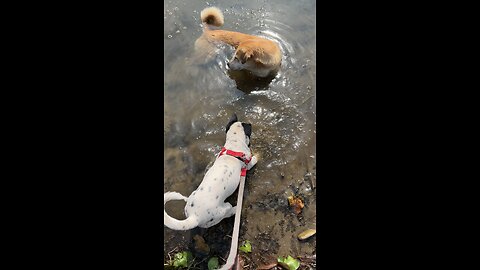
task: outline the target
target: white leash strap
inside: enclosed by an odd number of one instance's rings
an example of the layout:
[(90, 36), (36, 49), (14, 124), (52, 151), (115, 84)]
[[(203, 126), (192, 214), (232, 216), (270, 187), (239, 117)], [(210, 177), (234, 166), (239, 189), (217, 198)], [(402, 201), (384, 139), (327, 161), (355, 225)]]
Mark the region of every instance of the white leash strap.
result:
[(234, 223), (234, 228), (232, 238), (231, 246), (228, 258), (225, 264), (219, 269), (217, 270), (227, 270), (231, 268), (234, 264), (237, 253), (238, 245), (239, 230), (241, 213), (242, 207), (243, 194), (245, 181), (245, 176), (241, 176), (240, 178), (240, 182), (236, 207), (236, 211)]

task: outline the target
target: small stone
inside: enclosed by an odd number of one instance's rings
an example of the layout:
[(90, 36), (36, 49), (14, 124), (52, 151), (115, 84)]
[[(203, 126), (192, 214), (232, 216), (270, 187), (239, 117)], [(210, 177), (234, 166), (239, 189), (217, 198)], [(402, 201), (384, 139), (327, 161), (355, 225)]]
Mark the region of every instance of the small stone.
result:
[(308, 229), (298, 235), (298, 239), (300, 240), (304, 240), (316, 234), (316, 230), (314, 229)]
[(192, 238), (194, 238), (195, 244), (195, 249), (196, 251), (205, 255), (208, 255), (210, 251), (210, 249), (208, 245), (206, 243), (203, 237), (199, 235), (196, 235)]

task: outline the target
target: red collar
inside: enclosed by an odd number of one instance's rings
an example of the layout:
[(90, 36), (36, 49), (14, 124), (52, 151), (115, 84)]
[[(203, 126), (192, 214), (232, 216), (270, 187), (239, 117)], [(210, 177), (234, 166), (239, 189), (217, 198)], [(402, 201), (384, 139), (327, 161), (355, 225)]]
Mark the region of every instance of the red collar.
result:
[(241, 168), (241, 176), (246, 176), (246, 170), (247, 172), (246, 166), (251, 160), (251, 158), (249, 159), (247, 159), (245, 154), (242, 152), (238, 152), (226, 149), (225, 147), (222, 147), (222, 149), (220, 153), (218, 154), (217, 158), (225, 154), (228, 155), (232, 156), (239, 159), (240, 160), (246, 165)]

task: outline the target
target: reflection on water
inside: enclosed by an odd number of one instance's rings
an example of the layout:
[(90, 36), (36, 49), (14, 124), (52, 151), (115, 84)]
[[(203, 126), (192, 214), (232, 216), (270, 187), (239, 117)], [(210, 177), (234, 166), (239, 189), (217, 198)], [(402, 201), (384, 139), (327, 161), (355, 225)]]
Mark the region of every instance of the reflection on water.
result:
[[(241, 240), (248, 239), (252, 242), (253, 250), (252, 256), (254, 264), (261, 264), (261, 256), (300, 255), (314, 251), (315, 240), (300, 244), (295, 236), (306, 228), (315, 228), (315, 206), (316, 196), (313, 187), (316, 173), (315, 160), (315, 116), (316, 69), (315, 54), (315, 0), (295, 1), (282, 0), (268, 1), (171, 1), (164, 1), (164, 121), (164, 191), (176, 191), (188, 196), (200, 183), (206, 170), (213, 162), (225, 140), (225, 124), (235, 111), (240, 120), (251, 123), (253, 131), (251, 144), (252, 152), (261, 157), (254, 170), (247, 175), (242, 216)], [(282, 66), (277, 74), (268, 78), (254, 78), (248, 72), (228, 70), (227, 63), (235, 50), (227, 45), (216, 46), (213, 54), (200, 55), (194, 53), (195, 40), (202, 34), (200, 22), (200, 11), (207, 6), (217, 6), (224, 12), (225, 23), (220, 29), (231, 30), (264, 37), (276, 41), (283, 51)], [(214, 244), (228, 235), (234, 222), (232, 217), (209, 229), (179, 232), (164, 228), (165, 243), (164, 249), (167, 253), (176, 247), (192, 249), (193, 234), (202, 234), (213, 253), (226, 258), (230, 243)], [(300, 217), (294, 216), (282, 202), (292, 193), (301, 195), (305, 200), (305, 207)], [(172, 203), (166, 207), (171, 216), (182, 217), (183, 205)], [(262, 240), (265, 233), (269, 234), (270, 243), (274, 248), (257, 255), (262, 246), (269, 246)], [(278, 198), (278, 201), (266, 203), (270, 198)], [(230, 201), (235, 206), (236, 197)], [(255, 242), (259, 248), (255, 253)]]

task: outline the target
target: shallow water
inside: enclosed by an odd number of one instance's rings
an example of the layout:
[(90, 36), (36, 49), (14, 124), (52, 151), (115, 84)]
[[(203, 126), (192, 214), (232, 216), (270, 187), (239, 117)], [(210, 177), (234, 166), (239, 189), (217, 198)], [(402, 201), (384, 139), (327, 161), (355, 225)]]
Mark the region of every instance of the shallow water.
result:
[[(309, 228), (315, 228), (316, 200), (314, 185), (316, 181), (315, 150), (316, 111), (315, 104), (316, 81), (315, 20), (315, 1), (289, 1), (285, 0), (265, 1), (164, 1), (164, 192), (176, 191), (188, 196), (200, 184), (207, 168), (212, 165), (225, 140), (225, 126), (232, 114), (236, 113), (240, 121), (252, 123), (251, 150), (260, 157), (256, 167), (247, 174), (244, 196), (240, 242), (248, 238), (252, 244), (252, 253), (247, 256), (251, 267), (267, 263), (279, 256), (300, 256), (315, 253), (316, 236), (301, 242), (297, 238), (298, 233)], [(277, 41), (283, 52), (282, 65), (276, 77), (261, 81), (250, 78), (242, 72), (229, 72), (226, 65), (234, 50), (228, 46), (221, 46), (211, 59), (199, 57), (194, 51), (194, 42), (202, 33), (200, 22), (200, 11), (207, 6), (217, 6), (224, 12), (225, 22), (221, 29), (236, 31), (265, 37)], [(194, 251), (197, 261), (212, 256), (228, 257), (234, 217), (208, 229), (196, 229), (184, 232), (171, 230), (164, 226), (164, 252), (168, 253), (174, 249)], [(305, 201), (305, 207), (300, 215), (296, 216), (288, 206), (287, 197), (292, 194), (298, 195)], [(195, 253), (193, 237), (196, 233), (201, 235), (210, 247), (210, 255)], [(182, 219), (184, 202), (168, 202), (166, 209), (171, 216)], [(228, 199), (235, 206), (237, 192)]]

